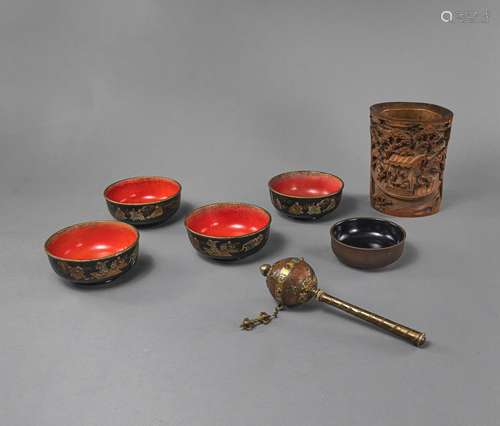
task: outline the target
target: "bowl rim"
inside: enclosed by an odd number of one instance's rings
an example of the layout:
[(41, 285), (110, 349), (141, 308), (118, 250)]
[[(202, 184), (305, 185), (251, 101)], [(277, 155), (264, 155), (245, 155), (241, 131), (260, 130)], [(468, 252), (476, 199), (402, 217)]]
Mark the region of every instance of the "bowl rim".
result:
[[(50, 235), (47, 239), (44, 244), (44, 249), (47, 255), (52, 258), (59, 260), (71, 262), (81, 262), (81, 263), (97, 261), (102, 261), (110, 259), (120, 255), (131, 249), (133, 247), (137, 245), (139, 241), (140, 235), (138, 231), (135, 227), (124, 222), (119, 221), (115, 220), (92, 220), (78, 223), (62, 228)], [(126, 248), (115, 253), (104, 257), (84, 259), (74, 259), (63, 257), (57, 256), (49, 252), (48, 245), (52, 239), (61, 234), (72, 229), (76, 228), (91, 225), (98, 224), (100, 223), (115, 224), (126, 227), (133, 230), (136, 236), (132, 244), (127, 247)]]
[[(286, 197), (294, 199), (320, 199), (329, 197), (334, 196), (342, 192), (344, 188), (345, 184), (342, 178), (332, 173), (315, 170), (296, 170), (294, 171), (289, 171), (278, 174), (269, 179), (268, 183), (268, 187), (270, 191), (276, 194)], [(272, 181), (281, 177), (293, 174), (305, 174), (308, 173), (313, 173), (335, 178), (339, 180), (341, 184), (340, 190), (324, 195), (316, 196), (301, 196), (289, 195), (278, 191), (272, 188), (271, 185)]]
[[(230, 239), (243, 238), (255, 235), (260, 233), (264, 231), (270, 227), (272, 221), (272, 217), (270, 213), (264, 208), (254, 204), (243, 202), (217, 202), (203, 205), (194, 209), (185, 216), (184, 221), (184, 225), (187, 231), (196, 235), (207, 238), (214, 239)], [(236, 236), (214, 236), (201, 233), (195, 231), (190, 228), (187, 224), (187, 220), (194, 214), (202, 210), (215, 206), (226, 206), (224, 205), (233, 206), (237, 205), (249, 207), (259, 209), (267, 215), (268, 219), (267, 225), (257, 231)]]
[[(446, 108), (436, 104), (422, 102), (402, 101), (390, 101), (388, 102), (383, 102), (374, 104), (370, 106), (370, 114), (380, 118), (384, 118), (389, 121), (404, 122), (412, 122), (433, 123), (441, 123), (449, 121), (453, 119), (453, 112)], [(396, 109), (399, 108), (407, 108), (424, 109), (435, 113), (439, 115), (439, 117), (425, 120), (414, 118), (406, 118), (388, 117), (383, 113), (388, 109)]]
[[(357, 250), (374, 252), (375, 251), (383, 251), (391, 249), (405, 243), (407, 234), (404, 228), (400, 225), (392, 221), (380, 218), (361, 216), (363, 217), (354, 217), (343, 219), (334, 223), (330, 229), (330, 233), (331, 239), (335, 241), (336, 243), (345, 247)], [(402, 233), (402, 237), (400, 241), (392, 245), (386, 247), (376, 248), (366, 248), (353, 246), (345, 243), (337, 239), (334, 235), (334, 231), (335, 227), (345, 222), (356, 220), (360, 220), (360, 219), (373, 221), (380, 222), (391, 225), (399, 229)]]
[[(180, 194), (182, 189), (182, 185), (176, 180), (172, 178), (164, 176), (154, 175), (140, 175), (121, 179), (114, 182), (110, 184), (104, 189), (103, 194), (105, 200), (113, 204), (119, 205), (130, 206), (139, 206), (152, 205), (162, 203), (170, 200), (174, 198)], [(111, 199), (107, 196), (107, 192), (114, 186), (125, 181), (138, 179), (158, 179), (168, 181), (177, 185), (178, 185), (178, 191), (174, 194), (166, 198), (159, 201), (146, 202), (142, 203), (125, 203), (116, 201)]]

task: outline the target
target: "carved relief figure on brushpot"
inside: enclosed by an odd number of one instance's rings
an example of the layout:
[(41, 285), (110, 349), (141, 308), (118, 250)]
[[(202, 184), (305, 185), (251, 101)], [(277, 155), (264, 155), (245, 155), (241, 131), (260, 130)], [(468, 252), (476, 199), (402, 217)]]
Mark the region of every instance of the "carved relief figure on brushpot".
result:
[(443, 178), (447, 148), (450, 135), (453, 113), (448, 109), (432, 104), (408, 102), (390, 102), (372, 105), (370, 109), (371, 131), (371, 181), (370, 190), (372, 207), (388, 215), (407, 217), (414, 217), (430, 215), (438, 212), (442, 201), (443, 185)]

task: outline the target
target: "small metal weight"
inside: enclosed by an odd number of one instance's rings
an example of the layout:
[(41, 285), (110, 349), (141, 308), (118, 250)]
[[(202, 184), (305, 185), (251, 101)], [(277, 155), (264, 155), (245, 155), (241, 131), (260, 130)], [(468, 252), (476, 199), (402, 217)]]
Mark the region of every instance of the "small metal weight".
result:
[(426, 340), (425, 334), (361, 308), (330, 295), (317, 287), (318, 280), (313, 269), (304, 259), (291, 257), (280, 260), (272, 265), (265, 264), (260, 267), (260, 271), (266, 277), (267, 287), (278, 304), (272, 316), (262, 311), (256, 319), (245, 318), (241, 325), (241, 329), (250, 330), (260, 324), (267, 324), (277, 317), (279, 311), (285, 307), (303, 304), (314, 298), (318, 301), (331, 305), (347, 313), (369, 322), (417, 346), (422, 346)]

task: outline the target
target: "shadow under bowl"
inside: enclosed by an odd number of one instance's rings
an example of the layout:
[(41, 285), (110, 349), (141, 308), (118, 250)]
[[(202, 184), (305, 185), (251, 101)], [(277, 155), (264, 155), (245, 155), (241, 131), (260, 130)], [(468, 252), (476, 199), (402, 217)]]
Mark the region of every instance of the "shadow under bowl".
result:
[(390, 221), (373, 218), (351, 218), (340, 221), (334, 224), (330, 230), (332, 250), (339, 260), (348, 265), (356, 268), (365, 269), (372, 269), (384, 267), (394, 262), (400, 258), (402, 254), (406, 237), (406, 233), (402, 227)]
[(171, 218), (179, 209), (181, 196), (181, 187), (180, 183), (173, 179), (165, 177), (155, 176), (142, 176), (124, 179), (116, 182), (108, 186), (104, 191), (104, 197), (111, 215), (117, 220), (134, 225), (148, 225), (161, 223)]
[(277, 210), (290, 217), (302, 219), (316, 219), (334, 211), (340, 205), (344, 183), (339, 177), (329, 173), (314, 171), (292, 171), (280, 174), (271, 178), (268, 184), (272, 203)]
[(138, 256), (139, 233), (133, 226), (117, 221), (92, 221), (73, 225), (58, 231), (50, 236), (45, 243), (45, 249), (52, 267), (58, 275), (72, 282), (82, 284), (94, 284), (108, 282), (117, 278), (125, 273), (136, 264)]
[(271, 216), (265, 209), (251, 204), (241, 203), (228, 203), (222, 202), (199, 207), (186, 216), (184, 223), (191, 243), (200, 254), (216, 260), (234, 260), (241, 259), (256, 253), (266, 244), (269, 236)]

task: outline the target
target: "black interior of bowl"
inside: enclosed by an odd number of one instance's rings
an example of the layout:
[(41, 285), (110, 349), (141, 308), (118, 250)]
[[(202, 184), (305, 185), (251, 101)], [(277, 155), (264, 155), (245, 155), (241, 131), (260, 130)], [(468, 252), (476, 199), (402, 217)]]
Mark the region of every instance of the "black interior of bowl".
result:
[(395, 245), (404, 240), (405, 234), (402, 228), (392, 222), (370, 218), (355, 218), (345, 220), (335, 224), (332, 230), (332, 236), (337, 240), (347, 245), (360, 248), (374, 249), (388, 247)]

